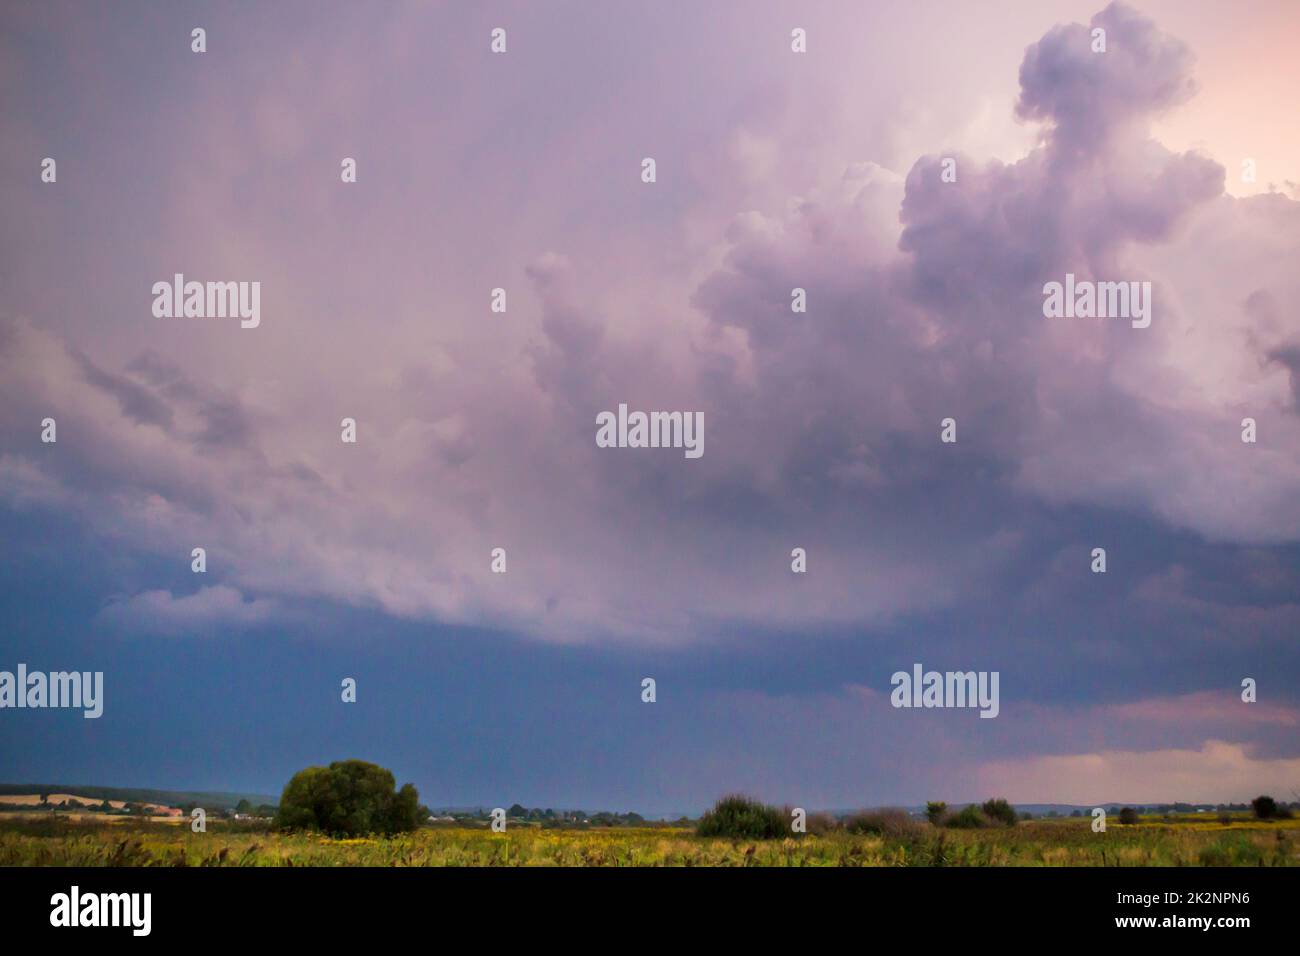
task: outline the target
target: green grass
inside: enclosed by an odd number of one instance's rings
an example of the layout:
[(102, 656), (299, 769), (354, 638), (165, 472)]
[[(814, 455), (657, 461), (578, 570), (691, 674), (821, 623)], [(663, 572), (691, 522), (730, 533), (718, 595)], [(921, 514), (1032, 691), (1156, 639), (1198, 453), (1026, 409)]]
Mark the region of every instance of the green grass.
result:
[(1243, 817), (1226, 824), (1200, 816), (1144, 819), (1133, 826), (1110, 825), (1106, 833), (1092, 833), (1089, 819), (1034, 820), (1007, 827), (968, 830), (938, 829), (922, 821), (904, 834), (855, 834), (839, 830), (820, 835), (762, 840), (700, 837), (688, 829), (667, 826), (576, 830), (549, 829), (512, 823), (505, 834), (464, 826), (429, 828), (390, 838), (335, 840), (312, 834), (285, 834), (249, 827), (238, 830), (213, 822), (205, 834), (193, 834), (187, 824), (58, 819), (0, 820), (0, 865), (13, 866), (879, 866), (1300, 866), (1300, 820), (1260, 822)]

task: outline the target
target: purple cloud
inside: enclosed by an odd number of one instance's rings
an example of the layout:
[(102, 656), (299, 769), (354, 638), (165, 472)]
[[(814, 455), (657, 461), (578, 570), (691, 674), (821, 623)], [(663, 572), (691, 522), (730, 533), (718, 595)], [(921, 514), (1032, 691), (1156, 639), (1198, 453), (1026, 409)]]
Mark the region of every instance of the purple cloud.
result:
[[(17, 496), (35, 469), (88, 526), (157, 554), (185, 554), (196, 540), (225, 555), (224, 584), (286, 600), (334, 599), (410, 617), (507, 627), (553, 640), (694, 642), (741, 623), (781, 627), (872, 626), (979, 596), (1023, 552), (1037, 509), (1073, 505), (1125, 512), (1228, 543), (1276, 543), (1300, 538), (1300, 428), (1294, 401), (1295, 322), (1277, 305), (1300, 296), (1291, 253), (1300, 241), (1298, 204), (1278, 194), (1243, 200), (1224, 195), (1220, 163), (1195, 153), (1173, 153), (1149, 137), (1149, 120), (1190, 96), (1192, 59), (1185, 46), (1127, 7), (1111, 5), (1092, 21), (1107, 30), (1107, 53), (1093, 53), (1087, 26), (1055, 27), (1025, 51), (1016, 113), (1044, 130), (1042, 144), (1014, 163), (956, 153), (958, 181), (942, 182), (942, 152), (916, 158), (904, 175), (826, 138), (798, 164), (780, 146), (807, 131), (793, 101), (715, 103), (721, 131), (702, 140), (670, 111), (658, 116), (664, 189), (649, 194), (634, 177), (598, 175), (549, 138), (534, 158), (538, 200), (522, 205), (493, 186), (519, 174), (517, 152), (496, 152), (486, 131), (448, 123), (435, 134), (407, 121), (406, 101), (338, 56), (331, 34), (306, 37), (303, 54), (321, 69), (281, 68), (282, 87), (248, 113), (248, 90), (190, 77), (208, 125), (187, 125), (167, 147), (165, 199), (129, 256), (104, 243), (89, 252), (88, 278), (115, 304), (111, 329), (62, 321), (58, 285), (33, 321), (4, 322), (0, 418)], [(265, 324), (255, 331), (149, 318), (145, 290), (183, 264), (187, 274), (263, 281)], [(593, 444), (595, 414), (618, 406), (703, 410), (710, 438), (705, 458), (604, 453)], [(1157, 309), (1153, 326), (1042, 318), (1042, 285), (1064, 276), (1151, 281)], [(336, 189), (334, 164), (368, 137), (338, 133), (338, 109), (383, 92), (397, 122), (378, 125), (355, 192)], [(570, 118), (599, 156), (640, 157), (624, 112), (598, 100)], [(398, 70), (419, 70), (423, 52), (398, 13), (382, 29)], [(791, 591), (789, 551), (808, 547), (816, 572)], [(58, 453), (30, 441), (45, 414), (60, 418)], [(487, 569), (493, 546), (511, 553), (508, 587)], [(508, 315), (488, 312), (489, 289), (510, 286)], [(356, 448), (338, 442), (344, 415), (360, 423)], [(527, 76), (508, 76), (508, 95), (530, 103)], [(1258, 445), (1239, 442), (1241, 418), (1260, 421)], [(937, 441), (941, 418), (958, 419), (957, 445)], [(808, 290), (809, 312), (790, 313), (791, 288)], [(485, 67), (462, 52), (457, 63), (469, 76)], [(583, 86), (566, 72), (556, 87), (576, 94)], [(428, 112), (452, 108), (436, 88)]]

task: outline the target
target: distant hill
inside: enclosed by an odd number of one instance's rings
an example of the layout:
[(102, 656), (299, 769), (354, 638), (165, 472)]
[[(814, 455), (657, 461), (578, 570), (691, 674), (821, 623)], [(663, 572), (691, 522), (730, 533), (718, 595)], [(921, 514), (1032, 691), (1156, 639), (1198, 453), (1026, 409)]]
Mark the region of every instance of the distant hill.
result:
[[(1092, 804), (1026, 803), (1012, 804), (1017, 811), (1039, 817), (1054, 813), (1060, 816), (1068, 816), (1076, 812), (1084, 816), (1089, 816), (1093, 808), (1119, 809), (1125, 807), (1132, 807), (1142, 812), (1212, 812), (1219, 809), (1219, 805), (1207, 803), (1152, 803), (1113, 801), (1106, 801)], [(837, 817), (846, 817), (860, 811), (856, 809), (834, 809), (823, 811)], [(924, 815), (926, 806), (902, 806), (903, 810), (917, 816)], [(951, 811), (960, 811), (968, 803), (953, 803), (948, 806)], [(1229, 804), (1228, 808), (1241, 810), (1250, 809), (1248, 804)], [(979, 806), (980, 802), (974, 802), (974, 806)]]
[(242, 799), (254, 805), (278, 805), (278, 796), (250, 793), (214, 792), (193, 792), (138, 788), (118, 788), (59, 783), (43, 784), (12, 784), (0, 783), (0, 795), (38, 795), (44, 793), (71, 793), (101, 800), (114, 800), (175, 806), (191, 803), (210, 809), (233, 809)]
[[(1071, 804), (1013, 804), (1016, 810), (1040, 816), (1053, 812), (1066, 817), (1076, 810), (1088, 816), (1094, 807), (1101, 807), (1107, 809), (1129, 807), (1145, 812), (1178, 812), (1182, 813), (1201, 812), (1210, 812), (1218, 809), (1219, 805), (1211, 803), (1191, 803), (1177, 802), (1159, 803), (1124, 801), (1105, 801), (1092, 804), (1079, 805)], [(1229, 805), (1241, 809), (1248, 809), (1248, 804), (1237, 805)]]

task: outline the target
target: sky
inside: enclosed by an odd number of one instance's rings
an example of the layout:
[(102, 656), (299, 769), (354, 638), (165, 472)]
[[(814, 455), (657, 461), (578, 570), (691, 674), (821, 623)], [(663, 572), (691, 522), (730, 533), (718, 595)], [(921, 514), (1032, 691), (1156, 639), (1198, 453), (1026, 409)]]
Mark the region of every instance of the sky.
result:
[[(1295, 5), (1260, 2), (737, 3), (6, 4), (0, 30), (0, 669), (103, 671), (105, 712), (0, 709), (0, 780), (277, 793), (298, 768), (353, 757), (381, 762), (432, 806), (528, 806), (694, 813), (729, 791), (813, 809), (1007, 798), (1019, 803), (1220, 802), (1300, 795), (1300, 142)], [(1000, 713), (892, 706), (892, 674), (924, 668), (999, 673)], [(701, 412), (705, 451), (597, 447), (596, 415), (619, 408)], [(155, 316), (153, 286), (179, 272), (191, 280), (260, 282), (260, 320)], [(1044, 317), (1043, 286), (1065, 279), (1151, 283), (1152, 320)]]

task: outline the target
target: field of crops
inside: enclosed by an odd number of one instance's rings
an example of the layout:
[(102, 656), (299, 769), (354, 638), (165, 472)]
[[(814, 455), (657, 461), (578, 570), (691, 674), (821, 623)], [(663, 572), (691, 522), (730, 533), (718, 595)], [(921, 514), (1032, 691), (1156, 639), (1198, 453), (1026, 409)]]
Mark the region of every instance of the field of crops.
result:
[(1087, 819), (1033, 820), (1012, 827), (975, 830), (939, 829), (923, 824), (904, 836), (854, 835), (842, 831), (781, 840), (748, 841), (697, 837), (690, 829), (671, 827), (588, 829), (547, 829), (513, 824), (505, 834), (467, 827), (429, 828), (391, 838), (333, 839), (311, 834), (284, 834), (262, 829), (233, 830), (214, 823), (207, 833), (193, 834), (187, 824), (104, 822), (82, 819), (0, 820), (0, 866), (1078, 866), (1300, 866), (1300, 820), (1261, 822), (1244, 818), (1227, 823), (1195, 816), (1145, 819), (1134, 825), (1112, 824), (1105, 833), (1093, 833)]

